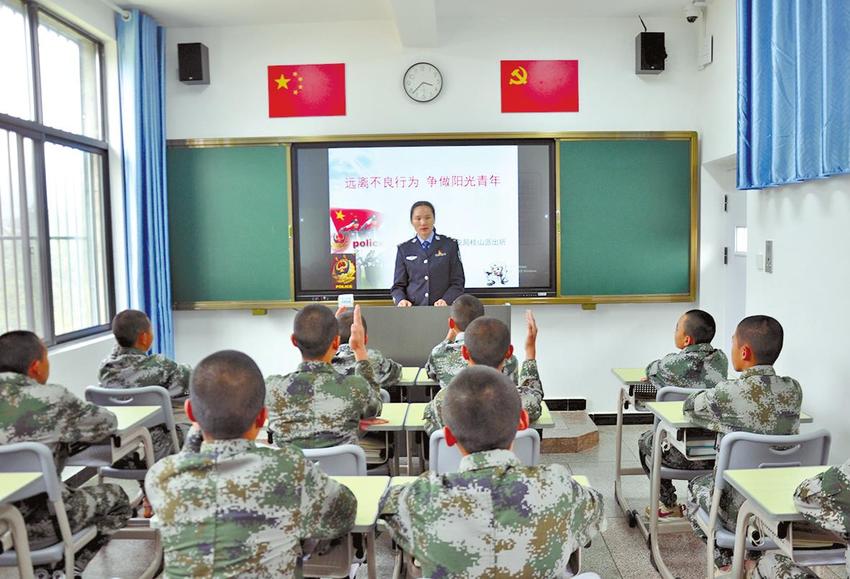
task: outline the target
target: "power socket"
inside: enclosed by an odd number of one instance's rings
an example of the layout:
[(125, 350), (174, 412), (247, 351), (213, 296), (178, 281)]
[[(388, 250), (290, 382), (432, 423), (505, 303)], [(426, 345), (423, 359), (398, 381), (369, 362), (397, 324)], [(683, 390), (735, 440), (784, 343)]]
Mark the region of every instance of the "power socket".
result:
[(765, 254), (764, 269), (765, 273), (773, 273), (774, 266), (773, 245), (773, 240), (765, 240)]

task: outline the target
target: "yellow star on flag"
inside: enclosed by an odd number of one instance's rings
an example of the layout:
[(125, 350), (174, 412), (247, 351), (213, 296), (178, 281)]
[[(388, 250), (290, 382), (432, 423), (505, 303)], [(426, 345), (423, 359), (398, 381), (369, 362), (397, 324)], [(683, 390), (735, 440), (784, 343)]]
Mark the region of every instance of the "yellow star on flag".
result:
[(336, 213), (336, 219), (341, 221), (345, 218), (344, 214), (341, 210), (337, 210)]
[(277, 88), (278, 90), (282, 88), (284, 88), (288, 90), (288, 82), (292, 79), (286, 78), (285, 74), (281, 74), (279, 78), (275, 80), (277, 84)]

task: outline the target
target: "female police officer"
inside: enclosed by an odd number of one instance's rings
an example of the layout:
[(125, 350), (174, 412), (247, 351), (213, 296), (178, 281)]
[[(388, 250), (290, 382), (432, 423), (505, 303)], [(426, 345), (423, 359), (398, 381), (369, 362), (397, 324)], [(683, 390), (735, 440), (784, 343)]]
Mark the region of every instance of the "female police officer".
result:
[(435, 209), (429, 201), (418, 201), (412, 205), (410, 212), (410, 221), (416, 233), (415, 237), (398, 245), (393, 285), (390, 291), (394, 301), (400, 308), (418, 305), (448, 306), (463, 293), (465, 280), (457, 241), (452, 238), (437, 234), (434, 227), (435, 217)]

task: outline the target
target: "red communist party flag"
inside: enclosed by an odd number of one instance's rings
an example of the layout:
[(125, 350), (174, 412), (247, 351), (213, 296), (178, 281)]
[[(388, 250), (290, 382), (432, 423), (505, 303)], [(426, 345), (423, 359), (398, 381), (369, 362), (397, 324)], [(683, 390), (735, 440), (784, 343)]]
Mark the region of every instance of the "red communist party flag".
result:
[(501, 98), (502, 112), (579, 112), (578, 88), (578, 60), (502, 60), (501, 65)]
[(345, 64), (339, 64), (303, 65), (278, 65), (268, 66), (269, 117), (328, 116), (346, 115), (345, 88)]

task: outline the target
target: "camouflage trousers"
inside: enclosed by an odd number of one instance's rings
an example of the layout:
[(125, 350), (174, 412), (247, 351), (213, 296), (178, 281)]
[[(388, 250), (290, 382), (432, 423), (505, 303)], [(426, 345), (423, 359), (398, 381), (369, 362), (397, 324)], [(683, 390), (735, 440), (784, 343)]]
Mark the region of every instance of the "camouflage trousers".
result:
[[(661, 462), (664, 467), (685, 470), (708, 470), (713, 468), (714, 461), (694, 461), (686, 459), (676, 448), (670, 447), (662, 452)], [(639, 439), (638, 446), (641, 465), (649, 477), (651, 473), (652, 453), (654, 438), (654, 430), (650, 430), (643, 433)], [(670, 509), (676, 506), (678, 502), (675, 487), (672, 481), (668, 479), (661, 479), (659, 498), (661, 504)]]
[(816, 579), (819, 577), (809, 569), (796, 564), (788, 557), (777, 552), (772, 552), (764, 555), (760, 560), (757, 567), (753, 575), (753, 579)]
[[(111, 534), (124, 527), (133, 514), (128, 497), (120, 486), (112, 484), (101, 484), (74, 489), (67, 486), (63, 488), (62, 497), (72, 534), (94, 524), (99, 534), (75, 555), (75, 568), (83, 569), (103, 545), (107, 543)], [(59, 542), (61, 537), (56, 517), (49, 511), (47, 494), (41, 494), (15, 503), (25, 521), (31, 549), (41, 549)]]
[[(687, 516), (696, 535), (705, 542), (707, 538), (705, 534), (696, 522), (697, 512), (700, 508), (709, 513), (711, 508), (713, 490), (714, 474), (710, 474), (698, 477), (690, 481)], [(744, 501), (743, 497), (735, 490), (728, 487), (721, 495), (718, 510), (718, 517), (717, 524), (732, 532), (735, 531), (738, 513)], [(719, 567), (731, 566), (734, 550), (715, 547), (715, 564)], [(747, 551), (746, 558), (755, 560), (760, 557), (760, 551)]]

